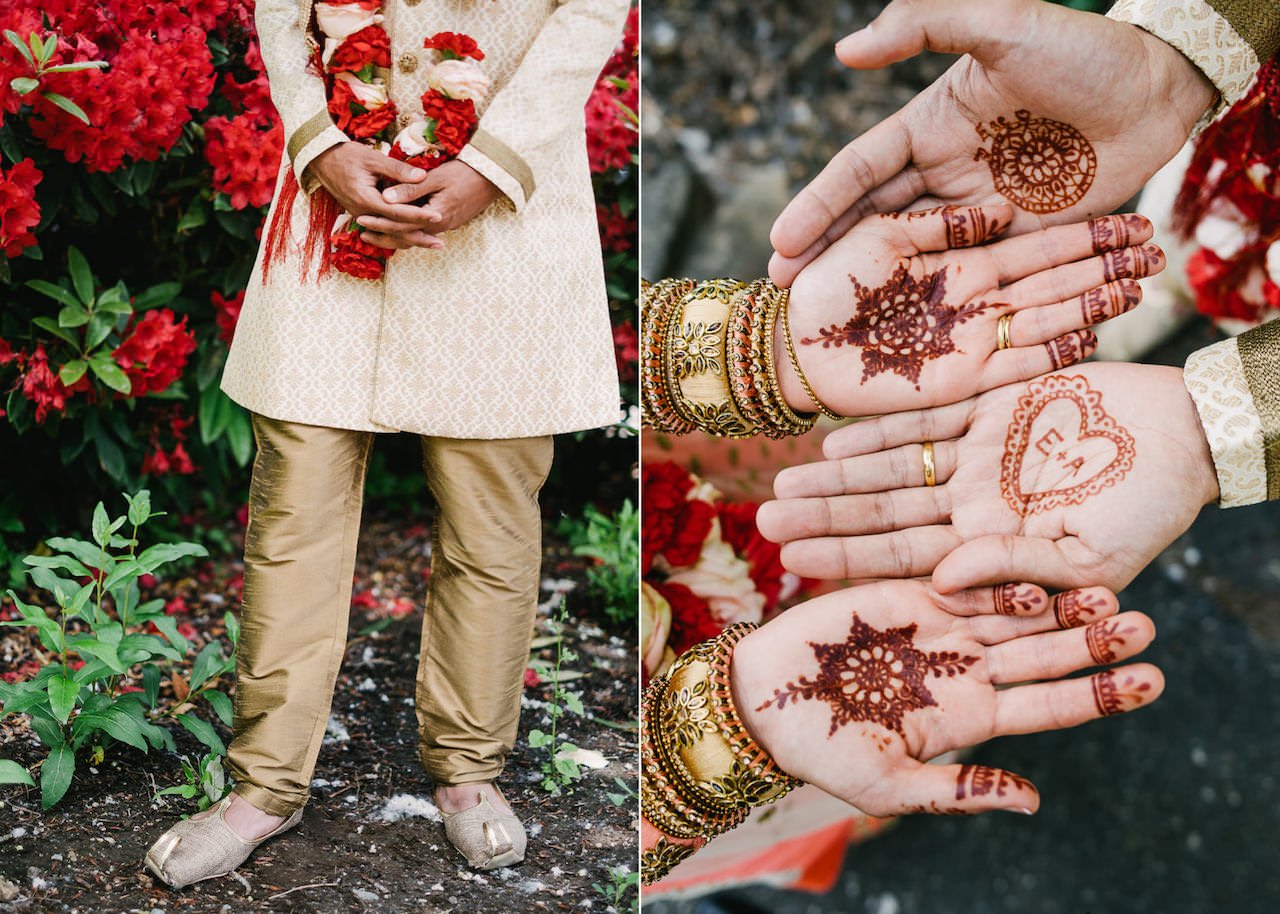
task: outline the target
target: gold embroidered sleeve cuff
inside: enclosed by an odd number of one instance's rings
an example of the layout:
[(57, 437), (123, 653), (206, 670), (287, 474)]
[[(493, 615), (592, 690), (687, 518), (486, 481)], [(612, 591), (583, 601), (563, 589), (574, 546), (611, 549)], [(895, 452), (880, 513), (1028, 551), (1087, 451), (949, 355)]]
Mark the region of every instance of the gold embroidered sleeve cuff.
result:
[(1197, 351), (1187, 360), (1184, 370), (1184, 383), (1197, 409), (1211, 452), (1220, 489), (1219, 506), (1230, 507), (1246, 505), (1266, 500), (1268, 496), (1268, 478), (1261, 416), (1253, 400), (1236, 339), (1229, 339)]
[[(1276, 15), (1263, 0), (1218, 0), (1212, 5), (1204, 0), (1117, 0), (1107, 17), (1135, 25), (1163, 40), (1192, 61), (1219, 91), (1219, 103), (1196, 124), (1195, 135), (1246, 93), (1263, 57), (1236, 27), (1244, 22), (1271, 21), (1270, 31), (1274, 32), (1277, 24)], [(1253, 25), (1245, 31), (1254, 35)], [(1261, 23), (1258, 27), (1265, 31), (1268, 27)]]
[(305, 193), (310, 194), (320, 185), (315, 175), (306, 170), (315, 158), (325, 151), (349, 139), (334, 125), (328, 111), (321, 111), (298, 128), (289, 138), (286, 149), (299, 184)]
[(525, 160), (505, 143), (484, 129), (478, 128), (473, 134), (470, 141), (459, 153), (457, 158), (474, 169), (497, 187), (509, 200), (518, 213), (535, 191), (536, 184), (532, 170)]

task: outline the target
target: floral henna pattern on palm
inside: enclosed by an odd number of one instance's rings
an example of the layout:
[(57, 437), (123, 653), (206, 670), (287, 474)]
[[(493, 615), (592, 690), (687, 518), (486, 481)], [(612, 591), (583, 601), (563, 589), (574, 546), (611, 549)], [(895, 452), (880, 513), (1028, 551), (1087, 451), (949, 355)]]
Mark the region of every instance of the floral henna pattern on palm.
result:
[(1142, 681), (1132, 674), (1126, 674), (1120, 682), (1115, 671), (1109, 670), (1091, 676), (1095, 706), (1101, 716), (1112, 716), (1132, 709), (1144, 704), (1145, 694), (1151, 691), (1152, 687), (1150, 683)]
[(1101, 615), (1107, 607), (1107, 602), (1095, 594), (1073, 590), (1056, 595), (1053, 599), (1053, 606), (1055, 617), (1060, 628), (1065, 629), (1076, 628), (1086, 624), (1094, 618)]
[(872, 288), (861, 285), (855, 277), (849, 276), (854, 287), (855, 309), (853, 316), (844, 324), (821, 329), (817, 338), (803, 337), (800, 342), (805, 345), (821, 344), (823, 348), (846, 345), (861, 348), (862, 383), (879, 374), (891, 372), (909, 380), (919, 390), (920, 376), (924, 363), (958, 351), (951, 336), (955, 327), (997, 306), (993, 304), (969, 302), (959, 307), (946, 304), (946, 269), (915, 279), (905, 265), (900, 265), (883, 286)]
[(974, 155), (974, 161), (987, 161), (996, 191), (1022, 209), (1039, 214), (1055, 213), (1066, 209), (1080, 201), (1090, 189), (1097, 172), (1097, 158), (1092, 146), (1080, 132), (1066, 123), (1032, 116), (1028, 110), (1018, 110), (1012, 120), (1001, 117), (987, 125), (978, 125), (975, 129), (982, 140), (991, 140), (991, 146), (979, 148)]
[(956, 801), (968, 798), (984, 797), (994, 792), (997, 797), (1005, 798), (1010, 790), (1037, 792), (1033, 784), (1028, 780), (1011, 772), (980, 765), (963, 764), (958, 771), (955, 794)]
[(963, 675), (979, 658), (953, 651), (924, 653), (913, 646), (917, 625), (879, 630), (867, 624), (854, 613), (849, 634), (844, 643), (810, 643), (819, 664), (819, 671), (814, 680), (804, 676), (780, 689), (755, 710), (762, 711), (772, 706), (782, 709), (790, 702), (817, 699), (833, 707), (829, 737), (846, 724), (865, 721), (878, 724), (905, 737), (903, 718), (906, 713), (938, 705), (925, 683), (930, 673), (936, 678)]
[(1092, 390), (1083, 376), (1056, 376), (1030, 382), (1019, 400), (1007, 433), (1000, 475), (1001, 492), (1006, 503), (1021, 516), (1049, 511), (1057, 507), (1078, 505), (1107, 488), (1121, 482), (1132, 469), (1137, 450), (1132, 435), (1102, 408), (1102, 393)]
[(1003, 615), (1031, 614), (1040, 604), (1040, 599), (1037, 593), (1037, 589), (1029, 585), (1009, 584), (997, 585), (993, 588), (995, 613)]

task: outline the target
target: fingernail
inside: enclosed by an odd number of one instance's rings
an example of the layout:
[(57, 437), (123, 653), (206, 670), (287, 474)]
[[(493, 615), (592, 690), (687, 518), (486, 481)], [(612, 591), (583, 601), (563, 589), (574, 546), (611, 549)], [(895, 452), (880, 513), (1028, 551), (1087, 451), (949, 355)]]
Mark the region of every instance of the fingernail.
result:
[(420, 181), (424, 179), (427, 173), (424, 170), (415, 168), (410, 173), (410, 181)]

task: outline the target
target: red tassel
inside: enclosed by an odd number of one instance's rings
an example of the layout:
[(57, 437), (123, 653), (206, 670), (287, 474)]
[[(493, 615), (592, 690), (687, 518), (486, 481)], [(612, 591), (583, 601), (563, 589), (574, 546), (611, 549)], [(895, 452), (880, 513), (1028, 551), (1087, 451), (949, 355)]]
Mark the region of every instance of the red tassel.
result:
[[(308, 230), (302, 245), (303, 274), (305, 278), (307, 266), (319, 260), (318, 279), (326, 276), (332, 267), (329, 238), (342, 209), (333, 196), (321, 186), (308, 199)], [(266, 283), (271, 266), (282, 261), (295, 246), (292, 234), (292, 211), (301, 189), (291, 167), (281, 187), (266, 238), (261, 280)]]

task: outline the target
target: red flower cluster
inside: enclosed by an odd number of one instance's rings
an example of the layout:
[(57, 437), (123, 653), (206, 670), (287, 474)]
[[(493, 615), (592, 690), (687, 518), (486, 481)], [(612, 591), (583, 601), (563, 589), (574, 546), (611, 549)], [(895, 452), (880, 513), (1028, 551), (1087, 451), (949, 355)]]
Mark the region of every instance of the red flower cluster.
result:
[(188, 429), (194, 422), (194, 418), (189, 417), (183, 418), (176, 408), (168, 416), (168, 431), (174, 442), (173, 447), (167, 452), (160, 443), (161, 427), (159, 422), (153, 423), (151, 435), (151, 450), (146, 454), (141, 469), (142, 475), (164, 475), (168, 474), (189, 475), (195, 473), (196, 468), (185, 447)]
[(24, 159), (11, 167), (7, 174), (0, 168), (0, 246), (8, 258), (16, 257), (25, 249), (36, 244), (36, 240), (31, 231), (40, 221), (40, 208), (35, 196), (35, 189), (43, 176), (31, 159)]
[(115, 360), (132, 382), (130, 397), (141, 397), (149, 393), (163, 391), (178, 379), (196, 345), (194, 335), (187, 327), (185, 316), (179, 322), (168, 308), (149, 311), (137, 322), (113, 354)]
[(348, 36), (335, 51), (328, 64), (330, 73), (345, 72), (357, 73), (369, 66), (389, 68), (391, 64), (390, 47), (390, 39), (385, 30), (379, 25), (370, 25)]
[(478, 120), (474, 103), (471, 99), (451, 99), (433, 89), (429, 89), (421, 98), (424, 116), (430, 121), (434, 121), (433, 128), (435, 142), (440, 145), (448, 156), (453, 157), (458, 154), (470, 139)]
[(96, 5), (67, 0), (21, 0), (24, 7), (39, 9), (60, 36), (75, 35), (74, 44), (61, 38), (52, 64), (97, 59), (108, 61), (109, 69), (50, 74), (41, 81), (41, 90), (62, 94), (78, 104), (91, 120), (87, 125), (37, 94), (26, 99), (34, 106), (29, 128), (50, 148), (60, 150), (69, 162), (83, 161), (88, 171), (115, 171), (126, 159), (154, 160), (173, 146), (196, 110), (203, 109), (213, 89), (215, 76), (206, 34), (227, 7), (227, 0), (206, 0), (202, 3), (152, 5), (141, 0), (110, 0)]
[(204, 125), (206, 142), (205, 155), (213, 170), (212, 183), (214, 190), (227, 194), (234, 209), (265, 206), (271, 202), (279, 170), (284, 143), (283, 129), (278, 119), (265, 125), (252, 115), (245, 114), (234, 118), (218, 117), (210, 118)]
[(756, 590), (765, 597), (765, 613), (775, 607), (782, 593), (785, 570), (780, 561), (781, 546), (766, 539), (759, 532), (755, 521), (759, 505), (751, 502), (723, 502), (718, 505), (721, 537), (740, 556), (746, 560), (750, 567), (750, 575)]
[(476, 41), (467, 35), (453, 32), (441, 32), (427, 38), (424, 42), (424, 49), (439, 51), (443, 59), (454, 59), (469, 58), (479, 61), (485, 59), (485, 54), (479, 47)]
[(701, 642), (719, 636), (725, 625), (714, 616), (707, 601), (681, 583), (662, 582), (653, 585), (671, 607), (671, 628), (667, 643), (677, 655)]
[(87, 378), (83, 378), (72, 387), (65, 386), (50, 365), (42, 343), (29, 356), (17, 355), (19, 364), (25, 366), (20, 386), (24, 396), (36, 405), (36, 424), (43, 424), (50, 411), (63, 412), (67, 401), (77, 390), (87, 389)]
[(598, 173), (624, 168), (631, 164), (639, 142), (639, 134), (627, 112), (637, 112), (639, 103), (638, 52), (638, 12), (634, 7), (628, 17), (623, 39), (602, 72), (585, 108), (588, 154), (592, 172)]
[(215, 309), (215, 320), (220, 332), (220, 337), (229, 347), (232, 343), (236, 326), (242, 309), (246, 290), (241, 290), (230, 298), (225, 298), (217, 291), (211, 292), (211, 302)]
[(597, 203), (596, 210), (602, 247), (608, 252), (623, 252), (633, 248), (636, 240), (636, 222), (634, 216), (625, 216), (618, 203), (613, 203), (607, 206)]
[(641, 501), (643, 505), (641, 573), (647, 576), (652, 570), (655, 558), (660, 555), (672, 566), (695, 565), (717, 512), (713, 505), (700, 499), (690, 500), (686, 497), (694, 485), (693, 478), (673, 461), (643, 464), (641, 486)]
[(618, 371), (621, 381), (629, 382), (635, 379), (637, 373), (638, 353), (638, 336), (632, 322), (629, 320), (613, 327), (613, 340)]
[(383, 275), (387, 258), (392, 251), (365, 242), (360, 236), (359, 230), (344, 230), (336, 233), (331, 240), (331, 254), (334, 267), (340, 271), (361, 279), (379, 279)]
[(354, 139), (365, 139), (375, 136), (394, 122), (397, 108), (390, 102), (370, 110), (360, 103), (350, 85), (342, 80), (334, 80), (328, 100), (328, 111), (335, 119), (336, 126)]

